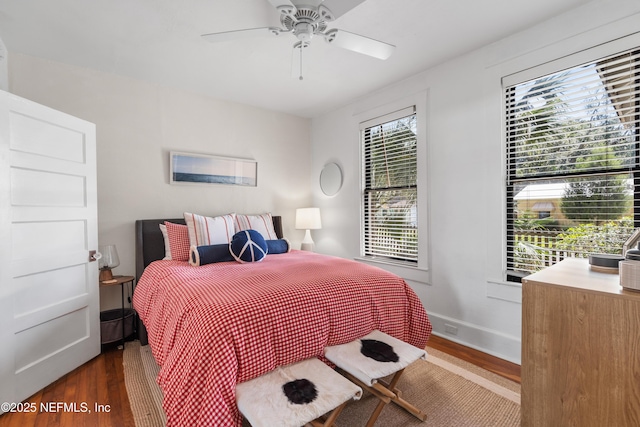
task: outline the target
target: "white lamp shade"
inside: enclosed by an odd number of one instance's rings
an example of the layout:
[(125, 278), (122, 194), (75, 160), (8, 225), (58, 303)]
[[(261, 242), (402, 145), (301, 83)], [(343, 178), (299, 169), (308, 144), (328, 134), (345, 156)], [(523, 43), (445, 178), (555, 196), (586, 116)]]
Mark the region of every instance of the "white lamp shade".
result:
[(296, 210), (296, 219), (295, 228), (298, 229), (308, 230), (315, 229), (322, 229), (321, 221), (320, 212), (319, 208), (300, 208)]

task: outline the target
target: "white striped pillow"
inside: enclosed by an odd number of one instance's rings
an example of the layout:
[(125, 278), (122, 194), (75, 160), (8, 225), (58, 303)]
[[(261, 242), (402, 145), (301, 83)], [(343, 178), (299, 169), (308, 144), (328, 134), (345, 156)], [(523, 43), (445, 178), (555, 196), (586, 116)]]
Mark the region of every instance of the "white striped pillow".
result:
[(161, 231), (163, 238), (165, 250), (165, 255), (163, 259), (164, 260), (170, 260), (172, 259), (169, 238), (167, 232), (166, 226), (163, 224), (159, 224), (159, 227)]
[(274, 240), (278, 239), (273, 225), (273, 221), (271, 213), (264, 213), (266, 214), (254, 215), (247, 215), (237, 214), (235, 217), (235, 231), (237, 232), (252, 229), (257, 231), (262, 235), (265, 240)]
[(184, 212), (184, 218), (188, 228), (189, 240), (191, 246), (198, 246), (222, 244), (229, 244), (235, 232), (234, 226), (235, 214), (230, 214), (214, 217), (208, 217), (187, 212)]

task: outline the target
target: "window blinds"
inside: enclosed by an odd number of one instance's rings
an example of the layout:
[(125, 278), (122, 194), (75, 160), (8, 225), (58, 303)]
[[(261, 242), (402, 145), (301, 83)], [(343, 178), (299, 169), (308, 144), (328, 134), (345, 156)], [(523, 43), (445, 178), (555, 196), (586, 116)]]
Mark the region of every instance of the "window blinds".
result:
[(413, 107), (361, 124), (363, 155), (363, 180), (364, 184), (363, 201), (364, 222), (363, 233), (363, 251), (365, 256), (378, 256), (401, 261), (418, 262), (417, 195), (417, 148), (415, 107)]
[(639, 142), (639, 106), (640, 50), (630, 50), (505, 88), (505, 102), (507, 141), (507, 277), (512, 279), (539, 270), (568, 256), (585, 257), (592, 253), (620, 254), (624, 242), (638, 225), (640, 176), (638, 172)]

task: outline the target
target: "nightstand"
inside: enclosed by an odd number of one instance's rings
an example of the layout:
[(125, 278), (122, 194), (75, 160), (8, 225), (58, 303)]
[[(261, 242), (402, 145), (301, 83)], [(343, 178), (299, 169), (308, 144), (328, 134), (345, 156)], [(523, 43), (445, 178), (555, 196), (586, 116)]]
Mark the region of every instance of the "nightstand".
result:
[[(121, 339), (123, 348), (124, 348), (124, 343), (127, 336), (125, 332), (125, 309), (124, 284), (131, 283), (133, 289), (135, 278), (134, 276), (113, 276), (113, 279), (100, 282), (100, 287), (115, 286), (119, 285), (121, 288), (121, 317), (122, 335)], [(135, 318), (134, 321), (135, 324)]]

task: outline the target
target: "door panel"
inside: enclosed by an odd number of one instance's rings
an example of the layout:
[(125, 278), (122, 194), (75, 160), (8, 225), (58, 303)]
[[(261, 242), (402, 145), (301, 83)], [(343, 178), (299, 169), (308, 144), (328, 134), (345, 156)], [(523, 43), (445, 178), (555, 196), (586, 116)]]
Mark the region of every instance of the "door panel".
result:
[(83, 132), (70, 128), (66, 128), (64, 124), (47, 122), (47, 117), (35, 117), (29, 113), (25, 114), (13, 110), (10, 114), (11, 130), (11, 138), (10, 145), (11, 149), (79, 163), (84, 163), (84, 148), (85, 140)]
[[(12, 249), (14, 261), (19, 261), (25, 259), (31, 260), (33, 265), (33, 257), (63, 258), (65, 255), (82, 252), (85, 248), (85, 222), (80, 220), (70, 221), (46, 221), (41, 219), (39, 222), (14, 222), (12, 228), (13, 242)], [(38, 268), (38, 266), (34, 266), (34, 270)]]
[(70, 299), (79, 294), (86, 294), (86, 268), (83, 264), (69, 267), (21, 276), (14, 279), (14, 285), (22, 291), (17, 294), (14, 303), (14, 315), (17, 317), (23, 316), (53, 304), (57, 304)]
[(97, 219), (95, 125), (6, 93), (0, 92), (0, 234), (0, 340), (3, 344), (0, 354), (0, 401), (19, 402), (100, 353), (98, 273), (97, 263), (89, 261), (89, 250), (97, 249)]
[[(38, 206), (83, 207), (85, 203), (86, 191), (84, 178), (81, 176), (39, 171), (28, 170), (17, 168), (12, 168), (11, 172), (12, 194), (12, 206)], [(59, 189), (64, 189), (64, 191), (59, 191)]]
[[(87, 338), (89, 333), (87, 326), (88, 314), (86, 307), (74, 311), (60, 310), (66, 312), (59, 317), (47, 318), (41, 323), (18, 332), (16, 336), (16, 374), (20, 373), (26, 369), (75, 343)], [(64, 305), (60, 303), (57, 307)]]

